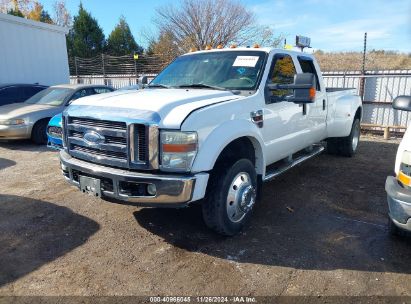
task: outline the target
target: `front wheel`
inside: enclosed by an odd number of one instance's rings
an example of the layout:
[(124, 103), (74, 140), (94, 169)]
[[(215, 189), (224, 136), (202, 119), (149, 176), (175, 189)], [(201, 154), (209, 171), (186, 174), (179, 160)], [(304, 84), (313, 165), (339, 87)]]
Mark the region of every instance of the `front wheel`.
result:
[(360, 121), (357, 117), (353, 122), (351, 131), (349, 136), (341, 138), (329, 138), (327, 141), (327, 150), (329, 154), (334, 154), (348, 157), (352, 157), (356, 153), (359, 143), (361, 131), (360, 126)]
[(250, 217), (256, 201), (257, 193), (257, 175), (254, 167), (250, 160), (246, 159), (240, 159), (228, 168), (216, 168), (211, 176), (210, 185), (208, 188), (208, 192), (202, 206), (203, 216), (205, 222), (208, 227), (223, 235), (230, 236), (234, 235), (241, 231), (244, 225)]
[(33, 126), (31, 138), (34, 143), (39, 145), (46, 144), (47, 142), (47, 135), (46, 131), (48, 123), (48, 121), (46, 120), (42, 120), (38, 122)]

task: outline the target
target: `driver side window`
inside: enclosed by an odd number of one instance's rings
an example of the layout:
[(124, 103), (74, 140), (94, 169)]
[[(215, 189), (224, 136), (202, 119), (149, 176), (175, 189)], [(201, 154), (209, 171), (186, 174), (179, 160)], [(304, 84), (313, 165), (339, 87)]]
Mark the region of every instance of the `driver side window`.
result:
[[(269, 81), (273, 84), (294, 84), (294, 76), (296, 72), (295, 66), (292, 59), (290, 55), (282, 55), (274, 57), (269, 76)], [(270, 98), (271, 102), (284, 101), (285, 97), (293, 94), (293, 90), (284, 90), (279, 89), (275, 90), (270, 90)]]

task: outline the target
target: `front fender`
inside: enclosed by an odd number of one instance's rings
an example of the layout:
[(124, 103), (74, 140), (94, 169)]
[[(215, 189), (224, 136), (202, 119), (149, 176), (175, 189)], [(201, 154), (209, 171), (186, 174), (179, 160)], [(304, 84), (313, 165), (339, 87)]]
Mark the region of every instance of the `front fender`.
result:
[(208, 171), (212, 169), (220, 154), (229, 143), (241, 137), (245, 137), (249, 138), (253, 145), (255, 150), (256, 162), (256, 168), (257, 174), (265, 174), (265, 159), (263, 151), (263, 141), (256, 125), (250, 121), (245, 119), (243, 120), (230, 120), (220, 125), (207, 134), (203, 131), (198, 132), (200, 140), (199, 145), (199, 150), (192, 168), (192, 172), (197, 172)]

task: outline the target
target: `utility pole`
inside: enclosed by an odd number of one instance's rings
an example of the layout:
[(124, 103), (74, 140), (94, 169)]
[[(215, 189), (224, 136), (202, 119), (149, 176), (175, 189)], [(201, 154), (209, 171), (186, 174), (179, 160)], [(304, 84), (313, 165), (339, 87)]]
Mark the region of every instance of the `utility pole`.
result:
[(364, 101), (365, 89), (365, 79), (366, 69), (365, 71), (366, 57), (367, 39), (367, 32), (365, 32), (364, 35), (364, 43), (363, 54), (362, 69), (361, 74), (360, 91), (360, 95), (362, 99), (362, 101)]

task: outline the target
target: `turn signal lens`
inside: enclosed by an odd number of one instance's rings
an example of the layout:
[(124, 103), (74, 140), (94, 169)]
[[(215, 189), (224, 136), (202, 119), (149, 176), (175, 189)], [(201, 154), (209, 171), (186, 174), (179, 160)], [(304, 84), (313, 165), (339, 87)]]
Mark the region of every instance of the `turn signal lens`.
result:
[(407, 175), (400, 171), (397, 177), (397, 178), (402, 184), (407, 186), (411, 186), (411, 177)]
[(189, 144), (163, 144), (162, 148), (163, 152), (170, 153), (182, 153), (187, 152), (196, 151), (196, 143), (191, 143)]
[(309, 98), (312, 100), (314, 100), (316, 95), (316, 89), (313, 87), (309, 89)]

